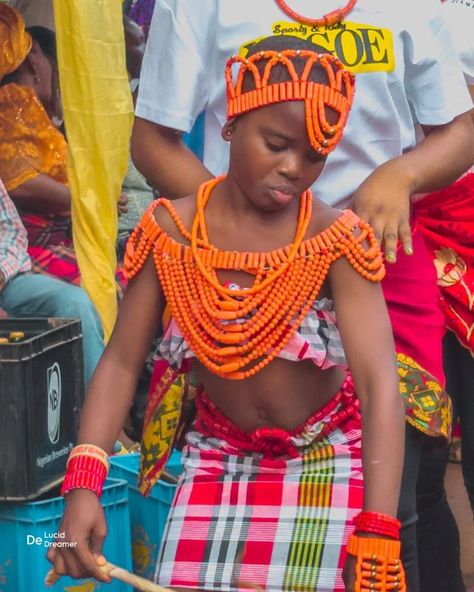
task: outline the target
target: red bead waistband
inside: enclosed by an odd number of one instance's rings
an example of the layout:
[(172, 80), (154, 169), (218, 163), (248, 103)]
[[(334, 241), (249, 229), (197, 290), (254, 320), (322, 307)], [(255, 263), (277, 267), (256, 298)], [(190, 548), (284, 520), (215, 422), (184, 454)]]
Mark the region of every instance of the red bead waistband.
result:
[[(223, 414), (204, 392), (199, 392), (196, 396), (197, 417), (195, 421), (195, 428), (206, 436), (223, 439), (231, 445), (244, 451), (260, 453), (267, 457), (285, 456), (296, 457), (301, 454), (292, 439), (305, 434), (310, 426), (320, 423), (325, 423), (314, 440), (320, 440), (349, 419), (356, 419), (360, 421), (359, 402), (355, 395), (352, 377), (348, 374), (340, 389), (329, 402), (309, 417), (305, 422), (293, 430), (289, 431), (276, 427), (261, 427), (249, 432), (242, 430)], [(338, 406), (340, 407), (336, 413), (333, 412)]]

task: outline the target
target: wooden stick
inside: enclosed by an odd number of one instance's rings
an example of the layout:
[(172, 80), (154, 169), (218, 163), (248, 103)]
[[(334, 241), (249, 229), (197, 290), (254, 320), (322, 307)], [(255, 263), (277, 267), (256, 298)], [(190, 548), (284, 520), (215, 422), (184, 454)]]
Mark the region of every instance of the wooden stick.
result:
[[(132, 573), (108, 562), (99, 568), (109, 576), (132, 586), (142, 592), (171, 592), (170, 588), (165, 588)], [(48, 573), (45, 579), (45, 585), (49, 587), (55, 584), (61, 576), (55, 573), (53, 568)]]
[(163, 470), (161, 474), (160, 479), (167, 483), (172, 484), (177, 484), (179, 480), (179, 478), (165, 470)]

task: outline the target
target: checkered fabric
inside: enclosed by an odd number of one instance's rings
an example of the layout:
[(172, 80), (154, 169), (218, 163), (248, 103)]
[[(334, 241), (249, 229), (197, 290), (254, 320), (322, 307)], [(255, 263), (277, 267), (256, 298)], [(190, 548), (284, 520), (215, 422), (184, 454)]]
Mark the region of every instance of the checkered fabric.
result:
[[(336, 365), (347, 367), (347, 364), (339, 332), (336, 323), (333, 301), (327, 298), (323, 298), (314, 302), (298, 329), (284, 349), (280, 352), (279, 357), (290, 361), (311, 360), (323, 370)], [(184, 360), (195, 357), (183, 336), (175, 319), (171, 318), (165, 329), (163, 336), (160, 342), (157, 354), (161, 359), (165, 360), (174, 368), (178, 370), (182, 367)]]
[[(345, 548), (353, 517), (362, 509), (363, 491), (360, 418), (339, 413), (353, 401), (354, 392), (347, 392), (347, 384), (345, 395), (335, 408), (327, 404), (328, 414), (317, 414), (321, 419), (315, 424), (310, 421), (296, 434), (292, 432), (291, 440), (298, 452), (298, 457), (281, 456), (270, 458), (236, 448), (220, 434), (209, 436), (197, 431), (189, 432), (183, 454), (184, 470), (168, 520), (156, 573), (156, 580), (160, 585), (218, 591), (232, 591), (248, 589), (331, 592), (343, 592), (342, 570), (345, 557)], [(330, 420), (333, 428), (329, 435), (322, 436), (321, 431)]]
[(12, 201), (9, 196), (1, 179), (0, 180), (0, 269), (6, 282), (21, 272), (26, 272), (30, 270), (31, 264), (27, 252), (28, 241), (26, 231), (22, 223), (19, 215)]

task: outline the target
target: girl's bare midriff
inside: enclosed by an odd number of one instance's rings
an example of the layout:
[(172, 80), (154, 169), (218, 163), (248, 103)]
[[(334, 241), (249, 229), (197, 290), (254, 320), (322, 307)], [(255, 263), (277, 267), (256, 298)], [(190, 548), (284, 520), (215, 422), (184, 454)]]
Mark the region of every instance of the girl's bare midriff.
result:
[(249, 379), (236, 381), (220, 378), (206, 369), (200, 364), (195, 362), (193, 368), (196, 378), (202, 383), (207, 394), (223, 414), (245, 431), (250, 431), (263, 426), (279, 427), (286, 430), (292, 430), (307, 420), (312, 414), (323, 406), (338, 392), (345, 378), (345, 371), (340, 367), (335, 367), (325, 370), (320, 370), (310, 361), (294, 362), (282, 359), (276, 359), (261, 371)]

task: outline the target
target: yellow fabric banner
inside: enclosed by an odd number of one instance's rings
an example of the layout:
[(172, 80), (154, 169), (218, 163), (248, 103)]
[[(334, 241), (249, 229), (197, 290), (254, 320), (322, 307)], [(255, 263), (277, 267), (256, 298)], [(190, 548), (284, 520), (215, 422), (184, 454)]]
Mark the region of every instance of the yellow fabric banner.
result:
[(73, 238), (82, 278), (82, 284), (94, 302), (102, 320), (106, 339), (110, 336), (116, 314), (116, 294), (114, 274), (116, 265), (115, 246), (117, 227), (117, 214), (116, 205), (127, 166), (129, 151), (129, 142), (133, 117), (133, 107), (126, 68), (121, 0), (54, 0), (55, 23), (57, 38), (58, 64), (66, 130), (69, 147), (68, 173), (72, 197)]

